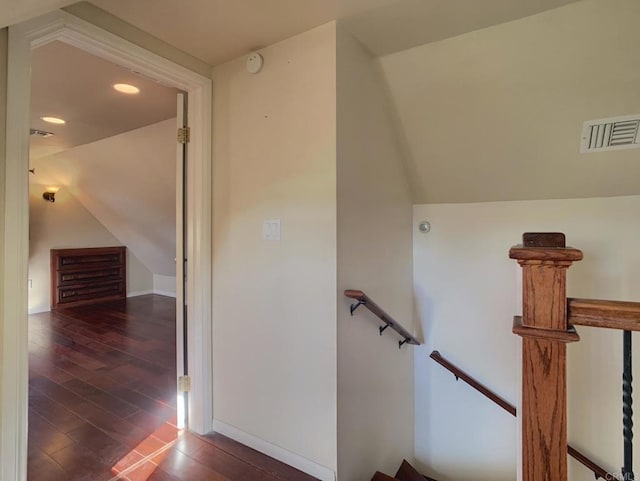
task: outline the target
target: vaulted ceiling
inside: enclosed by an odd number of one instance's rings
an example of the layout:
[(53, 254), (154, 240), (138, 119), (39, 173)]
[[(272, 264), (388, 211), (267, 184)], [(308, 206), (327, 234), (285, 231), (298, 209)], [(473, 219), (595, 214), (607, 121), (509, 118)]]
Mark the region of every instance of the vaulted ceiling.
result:
[[(354, 34), (378, 56), (523, 17), (570, 3), (577, 0), (303, 0), (237, 0), (184, 0), (177, 2), (170, 0), (91, 0), (91, 3), (109, 12), (125, 21), (210, 64), (215, 65), (305, 31), (334, 19), (346, 20)], [(7, 0), (0, 3), (0, 27), (16, 23), (39, 14), (73, 3), (67, 0)]]
[[(33, 50), (32, 59), (31, 128), (55, 134), (47, 137), (31, 135), (30, 159), (49, 155), (175, 117), (177, 101), (175, 88), (165, 86), (65, 43), (56, 41)], [(124, 83), (140, 88), (138, 94), (124, 94), (113, 90), (113, 84)], [(52, 116), (66, 120), (65, 125), (55, 125), (41, 120), (42, 116)]]
[(243, 0), (239, 1), (217, 0), (184, 0), (178, 3), (167, 0), (90, 0), (95, 5), (212, 65), (216, 65), (251, 51), (303, 32), (334, 19), (346, 20), (354, 34), (377, 55), (389, 53), (530, 15), (570, 3), (576, 0), (307, 0)]

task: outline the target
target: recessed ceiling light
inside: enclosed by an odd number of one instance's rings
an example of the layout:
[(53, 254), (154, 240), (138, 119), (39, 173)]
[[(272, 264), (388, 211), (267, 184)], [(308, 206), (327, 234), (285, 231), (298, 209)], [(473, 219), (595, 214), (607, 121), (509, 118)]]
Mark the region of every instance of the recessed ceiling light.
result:
[(42, 120), (49, 123), (61, 125), (61, 124), (65, 124), (67, 122), (65, 120), (60, 118), (47, 116), (40, 117)]
[(137, 94), (141, 91), (138, 87), (128, 84), (122, 83), (118, 83), (113, 85), (113, 87), (116, 91), (127, 94)]

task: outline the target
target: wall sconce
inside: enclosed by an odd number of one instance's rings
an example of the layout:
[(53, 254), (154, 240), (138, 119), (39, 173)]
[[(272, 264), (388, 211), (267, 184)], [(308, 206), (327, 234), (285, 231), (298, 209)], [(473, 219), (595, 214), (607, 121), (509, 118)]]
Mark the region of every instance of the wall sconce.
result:
[(59, 191), (59, 187), (47, 187), (44, 193), (43, 194), (43, 199), (49, 202), (54, 203), (55, 201), (55, 194)]

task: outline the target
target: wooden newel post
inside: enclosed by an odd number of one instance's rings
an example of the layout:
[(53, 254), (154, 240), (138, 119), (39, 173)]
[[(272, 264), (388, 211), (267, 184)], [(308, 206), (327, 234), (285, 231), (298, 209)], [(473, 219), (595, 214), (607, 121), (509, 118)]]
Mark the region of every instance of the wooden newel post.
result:
[(519, 261), (523, 271), (523, 316), (514, 318), (513, 332), (523, 338), (522, 415), (522, 447), (523, 481), (567, 481), (566, 375), (566, 343), (580, 340), (579, 336), (567, 322), (566, 271), (572, 262), (581, 260), (583, 256), (580, 250), (566, 247), (564, 234), (554, 233), (530, 234), (523, 234), (523, 245), (512, 247), (508, 256)]

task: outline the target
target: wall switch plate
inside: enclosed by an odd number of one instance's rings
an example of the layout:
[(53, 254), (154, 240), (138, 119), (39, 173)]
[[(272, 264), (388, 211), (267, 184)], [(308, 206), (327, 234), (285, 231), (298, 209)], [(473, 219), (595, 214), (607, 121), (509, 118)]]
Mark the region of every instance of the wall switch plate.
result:
[(281, 226), (280, 219), (273, 219), (271, 220), (265, 220), (263, 223), (263, 240), (268, 240), (277, 241), (281, 240)]

